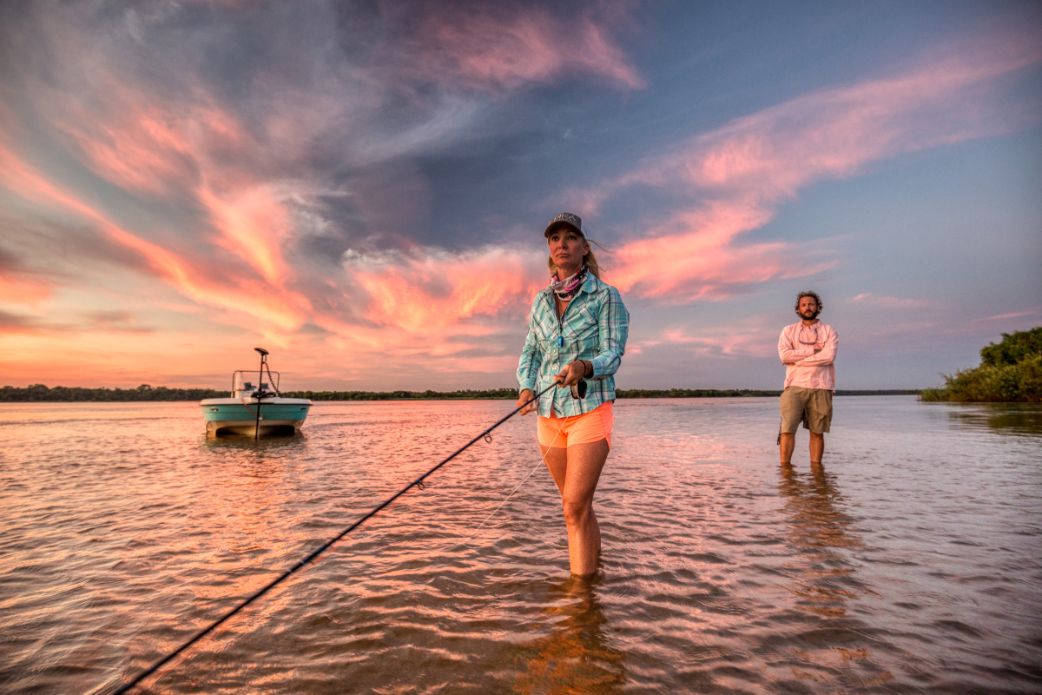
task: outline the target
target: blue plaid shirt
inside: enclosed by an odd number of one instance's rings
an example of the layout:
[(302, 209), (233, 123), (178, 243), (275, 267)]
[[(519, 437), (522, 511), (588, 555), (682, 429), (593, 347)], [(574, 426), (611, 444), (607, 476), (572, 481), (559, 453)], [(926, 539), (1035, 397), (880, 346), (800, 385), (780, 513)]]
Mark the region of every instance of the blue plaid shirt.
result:
[(548, 418), (552, 412), (558, 416), (573, 416), (589, 412), (605, 402), (616, 399), (614, 376), (619, 367), (628, 336), (629, 314), (617, 289), (604, 283), (591, 273), (559, 319), (552, 290), (548, 287), (536, 295), (530, 315), (529, 328), (520, 357), (517, 372), (519, 388), (538, 392), (551, 384), (554, 376), (576, 359), (589, 360), (593, 366), (593, 377), (589, 379), (586, 398), (573, 399), (569, 388), (553, 388), (539, 398), (538, 414)]

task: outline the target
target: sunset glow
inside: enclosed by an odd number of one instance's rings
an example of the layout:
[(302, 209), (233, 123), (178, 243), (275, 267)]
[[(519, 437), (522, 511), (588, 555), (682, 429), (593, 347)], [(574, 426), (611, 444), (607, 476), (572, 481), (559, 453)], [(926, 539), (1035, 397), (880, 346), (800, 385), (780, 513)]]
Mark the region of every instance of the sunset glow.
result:
[[(632, 345), (620, 387), (775, 387), (781, 376), (772, 348), (797, 290), (814, 286), (826, 299), (828, 319), (845, 338), (838, 374), (849, 388), (921, 387), (973, 362), (981, 345), (1042, 321), (1042, 220), (1037, 198), (1042, 120), (1042, 14), (1032, 5), (967, 6), (928, 31), (930, 6), (907, 8), (908, 16), (807, 16), (805, 46), (764, 45), (776, 71), (761, 77), (745, 39), (712, 32), (730, 21), (722, 10), (612, 6), (594, 12), (546, 5), (408, 5), (381, 12), (316, 3), (299, 12), (250, 4), (158, 5), (99, 12), (86, 6), (37, 3), (5, 14), (0, 127), (0, 384), (224, 386), (228, 372), (252, 362), (252, 346), (265, 343), (293, 389), (450, 389), (510, 386), (532, 297), (548, 280), (542, 224), (563, 208), (583, 215), (608, 282), (620, 288), (633, 315)], [(820, 27), (853, 24), (862, 32), (846, 49), (820, 39)], [(918, 28), (915, 36), (890, 37), (889, 27), (900, 20)]]

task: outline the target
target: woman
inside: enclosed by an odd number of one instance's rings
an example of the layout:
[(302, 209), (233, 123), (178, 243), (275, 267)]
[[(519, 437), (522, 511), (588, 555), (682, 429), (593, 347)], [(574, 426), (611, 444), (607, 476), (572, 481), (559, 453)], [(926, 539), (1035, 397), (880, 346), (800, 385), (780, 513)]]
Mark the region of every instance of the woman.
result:
[[(598, 264), (584, 235), (580, 216), (565, 212), (554, 217), (543, 231), (549, 246), (550, 285), (536, 295), (530, 315), (529, 327), (516, 372), (521, 393), (517, 402), (522, 414), (538, 410), (538, 438), (543, 458), (561, 494), (568, 539), (571, 573), (583, 577), (595, 575), (600, 559), (600, 533), (592, 505), (594, 492), (610, 447), (613, 423), (614, 375), (620, 364), (628, 334), (629, 316), (617, 289), (600, 281)], [(534, 395), (557, 381), (560, 387), (548, 390), (535, 402)], [(586, 378), (592, 380), (587, 391), (577, 388)]]

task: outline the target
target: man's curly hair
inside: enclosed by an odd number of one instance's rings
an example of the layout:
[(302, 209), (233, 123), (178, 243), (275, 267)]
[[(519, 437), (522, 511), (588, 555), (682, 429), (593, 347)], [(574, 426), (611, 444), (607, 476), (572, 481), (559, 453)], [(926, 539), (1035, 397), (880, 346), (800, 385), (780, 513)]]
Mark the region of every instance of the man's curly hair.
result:
[(816, 292), (809, 290), (803, 290), (797, 295), (794, 307), (798, 312), (800, 300), (804, 297), (811, 297), (815, 299), (819, 314), (823, 308), (823, 304), (819, 296)]

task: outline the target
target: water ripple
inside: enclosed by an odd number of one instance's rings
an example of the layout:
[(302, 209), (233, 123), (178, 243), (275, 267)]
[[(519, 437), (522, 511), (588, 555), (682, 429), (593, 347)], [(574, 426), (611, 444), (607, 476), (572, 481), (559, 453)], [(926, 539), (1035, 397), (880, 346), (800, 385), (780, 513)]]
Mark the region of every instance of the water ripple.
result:
[[(596, 497), (604, 544), (603, 574), (589, 582), (569, 579), (559, 497), (537, 456), (531, 419), (515, 418), (437, 474), (163, 670), (150, 685), (159, 692), (637, 692), (1034, 691), (1042, 678), (1042, 505), (1040, 409), (924, 405), (907, 398), (839, 398), (825, 469), (778, 469), (771, 431), (777, 426), (774, 399), (623, 401), (617, 405), (618, 436)], [(6, 692), (109, 692), (324, 542), (495, 420), (509, 407), (506, 402), (317, 404), (300, 438), (206, 441), (194, 404), (38, 404), (0, 409), (0, 600), (5, 638), (0, 646), (0, 689)]]

